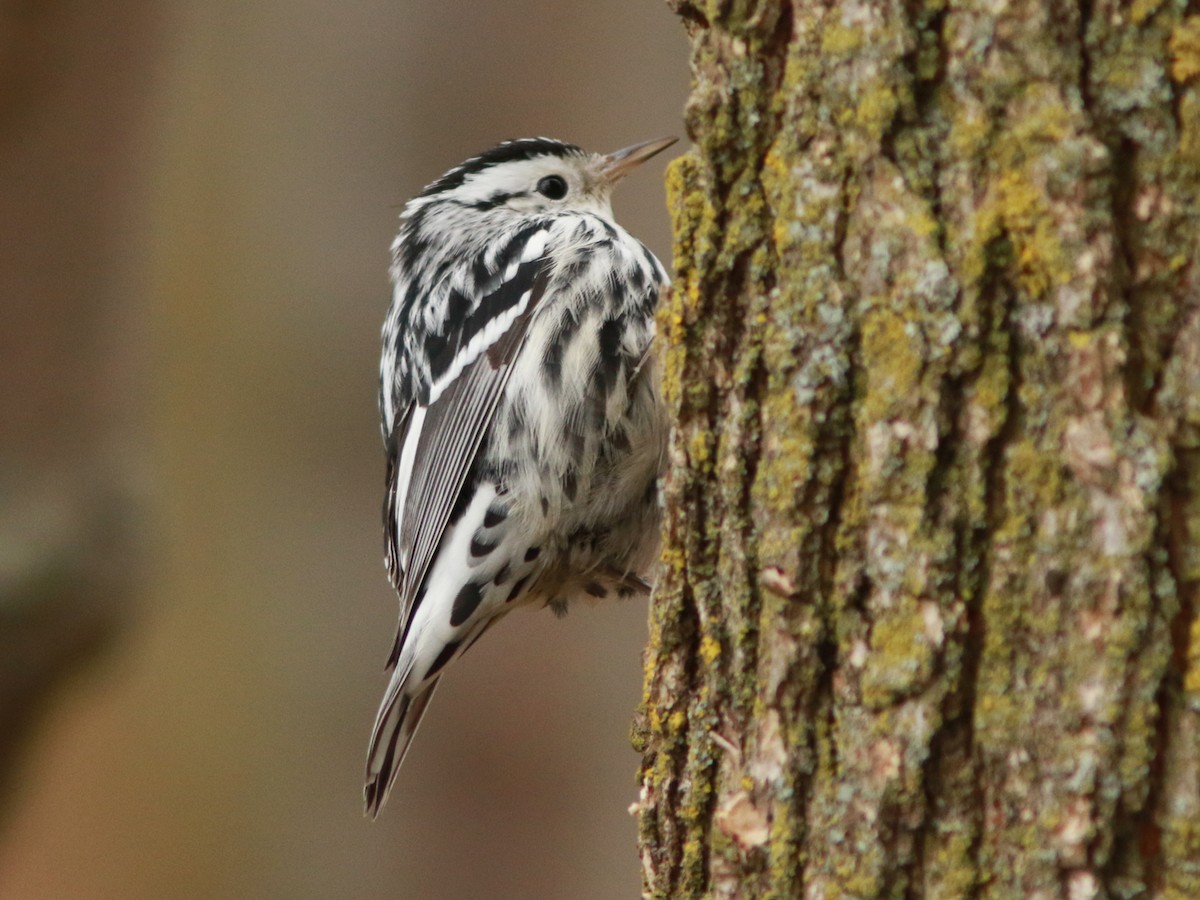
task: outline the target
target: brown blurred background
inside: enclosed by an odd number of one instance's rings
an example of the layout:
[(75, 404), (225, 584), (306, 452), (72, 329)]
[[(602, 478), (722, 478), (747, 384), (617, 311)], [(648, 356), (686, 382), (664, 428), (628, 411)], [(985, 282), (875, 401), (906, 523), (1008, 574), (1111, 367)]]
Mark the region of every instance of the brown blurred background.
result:
[[(502, 138), (546, 133), (601, 151), (679, 130), (687, 76), (684, 32), (661, 1), (541, 2), (246, 0), (239, 4), (97, 0), (0, 0), (0, 727), (9, 738), (0, 801), (0, 898), (625, 898), (639, 891), (632, 803), (637, 760), (627, 736), (640, 689), (645, 603), (576, 608), (563, 622), (544, 612), (514, 614), (446, 677), (379, 823), (361, 817), (361, 767), (397, 611), (383, 571), (379, 513), (384, 468), (374, 404), (379, 326), (387, 303), (388, 247), (401, 203), (452, 164)], [(658, 160), (617, 194), (617, 216), (665, 259), (670, 248)]]

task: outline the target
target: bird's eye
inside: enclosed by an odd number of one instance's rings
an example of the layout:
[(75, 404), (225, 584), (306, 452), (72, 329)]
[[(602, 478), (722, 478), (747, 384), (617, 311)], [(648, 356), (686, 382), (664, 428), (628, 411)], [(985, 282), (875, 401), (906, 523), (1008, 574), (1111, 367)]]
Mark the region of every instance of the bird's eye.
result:
[(564, 178), (558, 175), (550, 175), (540, 179), (535, 189), (541, 194), (549, 199), (554, 200), (562, 199), (566, 195), (568, 188), (567, 184)]

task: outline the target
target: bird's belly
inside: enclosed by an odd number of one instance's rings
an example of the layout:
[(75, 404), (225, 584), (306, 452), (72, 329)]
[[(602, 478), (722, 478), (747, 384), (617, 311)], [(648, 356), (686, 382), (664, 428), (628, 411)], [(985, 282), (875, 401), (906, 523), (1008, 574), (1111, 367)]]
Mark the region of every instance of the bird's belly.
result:
[[(666, 431), (664, 411), (657, 395), (655, 362), (644, 354), (633, 361), (625, 360), (606, 373), (602, 363), (588, 367), (565, 369), (558, 380), (514, 376), (496, 417), (486, 450), (488, 477), (494, 478), (507, 504), (512, 527), (528, 536), (540, 555), (533, 600), (566, 599), (583, 589), (596, 593), (596, 574), (616, 577), (644, 573), (657, 555), (659, 510), (656, 486), (664, 455)], [(526, 358), (541, 359), (535, 352)]]

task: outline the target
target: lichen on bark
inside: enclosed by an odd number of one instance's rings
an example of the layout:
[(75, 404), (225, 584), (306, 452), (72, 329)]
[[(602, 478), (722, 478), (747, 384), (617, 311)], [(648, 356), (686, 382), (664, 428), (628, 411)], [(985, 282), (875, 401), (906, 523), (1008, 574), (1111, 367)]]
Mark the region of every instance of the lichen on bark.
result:
[(665, 897), (1200, 896), (1200, 406), (1200, 10), (1175, 2), (834, 2), (673, 4), (691, 35), (694, 84), (685, 119), (695, 147), (669, 170), (677, 282), (660, 316), (672, 430), (662, 573), (652, 608), (643, 706), (635, 736), (644, 758), (638, 815), (646, 894)]

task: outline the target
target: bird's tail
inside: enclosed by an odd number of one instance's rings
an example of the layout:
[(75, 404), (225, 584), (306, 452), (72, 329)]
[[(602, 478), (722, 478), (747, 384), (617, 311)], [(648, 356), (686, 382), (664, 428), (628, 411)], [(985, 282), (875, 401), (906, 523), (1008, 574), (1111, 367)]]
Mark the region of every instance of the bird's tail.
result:
[(392, 678), (376, 718), (369, 747), (364, 790), (365, 813), (375, 819), (389, 794), (398, 770), (438, 683), (439, 678), (420, 680), (410, 677), (414, 674), (409, 666), (404, 672), (398, 666), (393, 672)]

